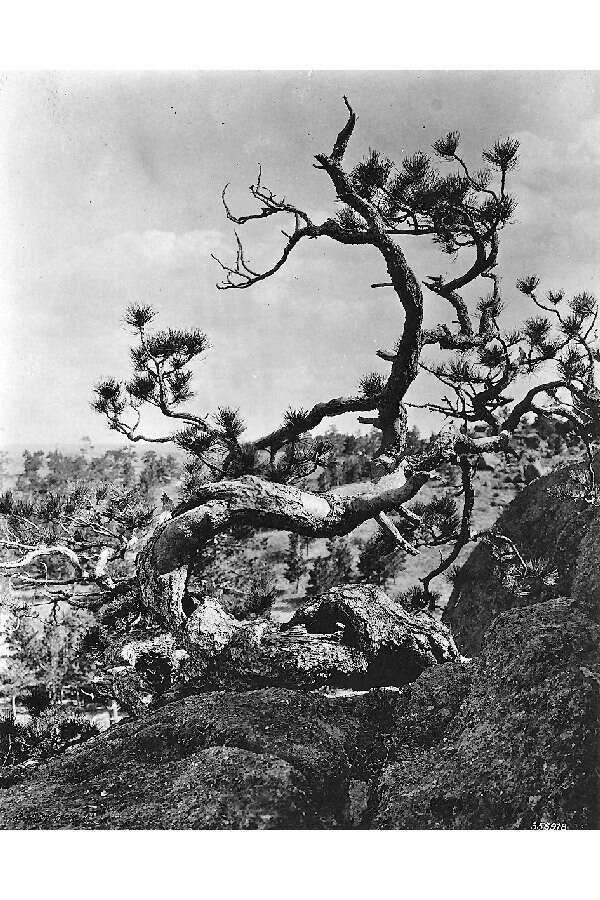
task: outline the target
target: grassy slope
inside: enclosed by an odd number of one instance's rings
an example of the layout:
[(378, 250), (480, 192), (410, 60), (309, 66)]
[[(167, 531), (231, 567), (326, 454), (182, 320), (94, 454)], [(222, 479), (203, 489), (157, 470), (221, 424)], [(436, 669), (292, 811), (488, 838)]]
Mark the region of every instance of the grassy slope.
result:
[[(518, 489), (509, 479), (520, 469), (516, 463), (507, 468), (477, 473), (476, 496), (473, 519), (475, 531), (480, 531), (490, 528), (508, 503), (512, 500)], [(389, 583), (386, 589), (392, 596), (418, 583), (420, 578), (437, 566), (440, 560), (440, 550), (446, 557), (452, 545), (441, 548), (426, 548), (416, 557), (407, 556), (401, 570), (393, 581)], [(275, 564), (274, 569), (278, 577), (278, 585), (282, 592), (273, 609), (273, 616), (278, 619), (286, 619), (291, 615), (299, 599), (304, 596), (308, 579), (308, 574), (301, 579), (298, 592), (283, 578), (283, 566)], [(366, 540), (376, 529), (374, 521), (369, 521), (355, 530), (348, 538), (351, 549), (358, 558), (357, 539)], [(288, 545), (288, 534), (284, 532), (270, 532), (268, 544), (270, 550), (284, 551)], [(442, 576), (433, 582), (432, 587), (442, 594), (440, 610), (445, 606), (451, 592), (451, 584)], [(421, 490), (417, 498), (425, 502), (441, 491), (439, 482), (432, 481)], [(317, 539), (311, 544), (308, 559), (327, 555), (325, 539)], [(358, 492), (365, 487), (359, 483), (338, 487), (336, 491), (347, 496)], [(558, 461), (549, 455), (538, 458), (538, 464), (545, 473)], [(475, 545), (471, 544), (460, 553), (457, 564), (462, 566)], [(560, 460), (579, 455), (577, 451), (565, 450)]]
[[(474, 513), (474, 523), (477, 530), (489, 528), (505, 506), (515, 495), (515, 485), (504, 482), (505, 472), (499, 474), (485, 472), (479, 476), (479, 491), (477, 495)], [(400, 572), (388, 585), (386, 589), (392, 596), (418, 583), (419, 579), (439, 563), (441, 549), (445, 557), (452, 548), (449, 544), (446, 548), (426, 548), (416, 557), (407, 556)], [(283, 578), (283, 566), (276, 565), (280, 588), (283, 592), (273, 610), (275, 618), (288, 618), (295, 605), (294, 600), (304, 595), (308, 581), (308, 574), (301, 579), (298, 592)], [(358, 527), (348, 538), (350, 547), (357, 560), (359, 551), (356, 541), (368, 539), (376, 529), (375, 523), (371, 520)], [(269, 537), (269, 549), (285, 551), (288, 544), (288, 534), (284, 532), (270, 532)], [(325, 539), (315, 539), (309, 549), (308, 560), (327, 555)], [(447, 601), (452, 586), (441, 576), (432, 586), (443, 595), (443, 605)], [(418, 499), (427, 502), (439, 491), (438, 485), (434, 482), (422, 488)], [(359, 492), (365, 486), (357, 483), (336, 488), (337, 492), (347, 496)], [(465, 561), (472, 547), (463, 549), (457, 564)]]

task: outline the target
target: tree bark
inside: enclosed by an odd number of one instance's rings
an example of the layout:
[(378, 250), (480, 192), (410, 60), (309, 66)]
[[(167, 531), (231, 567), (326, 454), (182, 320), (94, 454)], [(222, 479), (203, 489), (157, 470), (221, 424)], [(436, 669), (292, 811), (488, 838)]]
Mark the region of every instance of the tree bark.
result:
[(379, 518), (385, 525), (385, 518), (380, 515), (398, 508), (414, 497), (429, 478), (429, 473), (444, 459), (463, 453), (476, 455), (505, 446), (509, 433), (503, 430), (497, 437), (475, 439), (456, 433), (442, 433), (425, 454), (406, 459), (394, 472), (382, 478), (358, 496), (342, 497), (332, 492), (314, 494), (289, 485), (272, 483), (250, 475), (205, 485), (196, 497), (196, 505), (182, 509), (178, 514), (158, 525), (138, 555), (137, 574), (142, 604), (175, 632), (184, 624), (192, 610), (186, 604), (187, 584), (201, 551), (212, 538), (236, 524), (290, 531), (309, 538), (347, 535), (366, 520)]
[(206, 485), (198, 499), (198, 505), (159, 525), (140, 552), (137, 565), (139, 586), (143, 604), (171, 628), (180, 628), (188, 617), (185, 599), (189, 577), (203, 547), (215, 536), (235, 524), (245, 524), (291, 531), (307, 537), (333, 537), (347, 534), (364, 522), (413, 498), (429, 477), (428, 472), (418, 471), (407, 481), (400, 469), (395, 474), (382, 479), (377, 486), (356, 497), (342, 497), (331, 492), (317, 495), (288, 485), (273, 484), (253, 475)]

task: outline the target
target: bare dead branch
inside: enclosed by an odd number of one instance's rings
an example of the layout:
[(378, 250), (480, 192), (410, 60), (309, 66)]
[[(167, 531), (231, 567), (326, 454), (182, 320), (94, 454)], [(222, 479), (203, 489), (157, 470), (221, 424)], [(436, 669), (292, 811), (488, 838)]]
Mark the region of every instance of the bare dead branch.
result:
[(0, 570), (11, 572), (26, 568), (49, 556), (62, 556), (68, 559), (73, 568), (83, 576), (85, 573), (84, 567), (76, 553), (70, 548), (64, 545), (49, 545), (41, 544), (28, 550), (27, 553), (19, 560), (10, 562), (6, 561), (0, 562)]
[(356, 116), (346, 96), (344, 94), (343, 99), (349, 114), (348, 119), (345, 125), (339, 133), (334, 144), (331, 156), (332, 160), (339, 164), (342, 162), (348, 144), (356, 123)]
[(215, 254), (211, 254), (212, 258), (218, 263), (226, 274), (225, 281), (216, 284), (218, 290), (237, 289), (244, 289), (270, 277), (282, 268), (294, 248), (302, 238), (310, 235), (310, 230), (306, 227), (295, 230), (290, 238), (277, 262), (269, 269), (261, 273), (257, 273), (247, 267), (242, 253), (238, 252), (235, 266), (230, 266), (222, 262)]
[(419, 551), (406, 540), (400, 533), (392, 521), (385, 512), (380, 512), (375, 518), (378, 523), (384, 531), (391, 536), (401, 550), (411, 555), (417, 556)]

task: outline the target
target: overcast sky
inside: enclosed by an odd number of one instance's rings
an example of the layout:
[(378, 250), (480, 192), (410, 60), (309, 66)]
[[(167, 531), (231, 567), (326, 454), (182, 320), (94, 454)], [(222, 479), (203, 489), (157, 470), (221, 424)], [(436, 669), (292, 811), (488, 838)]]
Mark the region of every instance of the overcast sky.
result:
[[(246, 189), (261, 162), (264, 182), (319, 218), (336, 211), (331, 184), (312, 166), (314, 153), (328, 151), (346, 116), (340, 95), (347, 93), (359, 117), (347, 159), (351, 163), (373, 146), (397, 159), (422, 148), (450, 129), (461, 130), (463, 155), (477, 166), (480, 152), (500, 136), (514, 135), (522, 142), (521, 165), (509, 184), (519, 203), (514, 223), (503, 232), (499, 267), (510, 318), (532, 314), (525, 298), (514, 291), (515, 277), (537, 271), (546, 287), (598, 291), (600, 180), (600, 73), (470, 72), (215, 73), (7, 74), (0, 80), (0, 180), (1, 362), (2, 399), (0, 440), (4, 445), (77, 442), (85, 433), (98, 443), (113, 439), (102, 419), (89, 409), (92, 385), (103, 376), (127, 377), (129, 337), (121, 324), (125, 307), (132, 302), (151, 303), (160, 313), (160, 325), (197, 326), (208, 333), (213, 349), (197, 367), (195, 408), (205, 413), (223, 404), (239, 406), (253, 436), (280, 423), (283, 410), (354, 391), (363, 372), (387, 369), (374, 355), (376, 348), (393, 344), (401, 329), (402, 312), (391, 291), (371, 291), (368, 285), (384, 276), (382, 262), (373, 250), (340, 247), (324, 240), (301, 244), (279, 275), (244, 292), (215, 290), (219, 272), (209, 253), (230, 257), (234, 238), (219, 199), (226, 181), (237, 211), (252, 209)], [(261, 266), (277, 258), (284, 240), (276, 220), (243, 229), (249, 258)], [(450, 271), (453, 263), (423, 240), (407, 239), (405, 250), (419, 277)], [(427, 293), (427, 322), (439, 321), (442, 303)], [(422, 399), (430, 385), (422, 375), (413, 389), (412, 399)], [(151, 416), (147, 430), (164, 434), (165, 426)], [(429, 424), (420, 414), (413, 419), (422, 427)], [(353, 419), (338, 424), (353, 429)]]

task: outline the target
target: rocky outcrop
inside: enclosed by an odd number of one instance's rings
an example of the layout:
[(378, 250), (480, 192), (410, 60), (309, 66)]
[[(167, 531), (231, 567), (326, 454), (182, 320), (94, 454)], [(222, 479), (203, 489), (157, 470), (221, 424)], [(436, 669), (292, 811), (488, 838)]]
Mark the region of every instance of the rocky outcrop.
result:
[[(460, 651), (467, 655), (477, 654), (480, 650), (483, 636), (496, 615), (509, 609), (528, 606), (554, 598), (585, 595), (597, 608), (600, 597), (600, 572), (594, 560), (598, 555), (595, 550), (600, 520), (600, 508), (592, 503), (586, 493), (587, 467), (581, 463), (560, 466), (548, 475), (536, 479), (512, 500), (497, 521), (493, 530), (511, 540), (527, 566), (513, 553), (512, 558), (509, 544), (483, 542), (478, 545), (458, 574), (452, 594), (443, 615), (443, 622), (450, 627)], [(595, 461), (596, 479), (600, 484), (600, 458)], [(586, 557), (579, 559), (585, 547)]]
[[(514, 609), (497, 617), (486, 636), (481, 657), (471, 662), (472, 682), (457, 710), (460, 691), (453, 691), (443, 714), (439, 704), (447, 679), (447, 666), (424, 676), (399, 694), (405, 709), (397, 714), (392, 763), (385, 768), (371, 806), (372, 827), (427, 829), (564, 827), (569, 828), (600, 828), (600, 627), (589, 618), (586, 608), (572, 600), (555, 600), (522, 609)], [(440, 721), (430, 741), (429, 721)], [(415, 706), (416, 691), (422, 692), (419, 705)]]
[(426, 613), (410, 613), (377, 588), (363, 585), (334, 588), (318, 599), (303, 606), (288, 623), (278, 626), (267, 621), (240, 627), (226, 648), (214, 661), (214, 681), (221, 686), (239, 689), (272, 686), (314, 688), (326, 686), (351, 688), (362, 690), (377, 686), (401, 686), (413, 680), (427, 668), (458, 658), (458, 653), (447, 629)]
[(381, 589), (371, 586), (344, 586), (333, 590), (298, 610), (286, 627), (293, 628), (304, 627), (308, 633), (335, 637), (341, 645), (353, 651), (361, 661), (360, 671), (350, 686), (361, 688), (385, 685), (401, 686), (415, 680), (425, 669), (459, 658), (457, 650), (447, 629), (426, 612), (409, 612), (403, 606), (389, 598)]
[(7, 829), (92, 828), (329, 828), (349, 825), (352, 770), (350, 745), (362, 728), (348, 701), (280, 689), (240, 693), (218, 692), (186, 699), (147, 714), (136, 721), (124, 722), (66, 755), (43, 766), (26, 782), (0, 791), (0, 827)]
[(458, 654), (448, 630), (426, 612), (411, 613), (393, 601), (380, 589), (363, 585), (336, 588), (302, 608), (289, 623), (282, 625), (263, 619), (241, 622), (228, 615), (216, 600), (207, 599), (194, 610), (177, 636), (151, 628), (146, 632), (134, 631), (113, 643), (105, 656), (112, 680), (114, 694), (122, 705), (137, 715), (166, 695), (175, 698), (178, 691), (235, 690), (269, 687), (313, 689), (328, 686), (365, 690), (375, 686), (401, 686), (413, 680), (427, 668), (457, 658)]
[(554, 600), (499, 615), (488, 632), (480, 658), (429, 667), (417, 680), (399, 689), (376, 689), (362, 695), (337, 698), (296, 690), (217, 691), (176, 701), (116, 727), (36, 769), (19, 775), (21, 782), (0, 790), (0, 828), (344, 828), (455, 829), (560, 827), (599, 828), (600, 824), (600, 628), (581, 601)]

